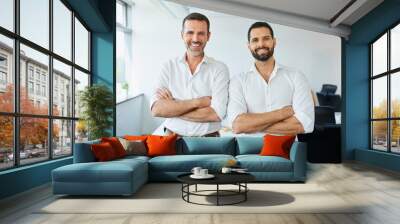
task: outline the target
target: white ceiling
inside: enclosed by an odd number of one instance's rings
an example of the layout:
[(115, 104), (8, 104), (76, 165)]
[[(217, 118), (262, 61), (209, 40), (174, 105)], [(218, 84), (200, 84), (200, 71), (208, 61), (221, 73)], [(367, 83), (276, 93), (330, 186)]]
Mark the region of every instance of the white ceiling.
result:
[[(347, 38), (350, 34), (352, 25), (363, 16), (380, 4), (384, 0), (167, 0), (169, 1), (199, 8), (240, 16), (248, 18), (263, 20), (274, 23), (324, 33), (343, 37)], [(338, 14), (347, 4), (351, 5), (347, 9)]]
[(225, 0), (228, 2), (232, 2), (249, 5), (262, 8), (271, 9), (284, 12), (321, 19), (329, 21), (332, 17), (350, 2), (352, 0), (253, 0), (249, 1), (243, 0)]

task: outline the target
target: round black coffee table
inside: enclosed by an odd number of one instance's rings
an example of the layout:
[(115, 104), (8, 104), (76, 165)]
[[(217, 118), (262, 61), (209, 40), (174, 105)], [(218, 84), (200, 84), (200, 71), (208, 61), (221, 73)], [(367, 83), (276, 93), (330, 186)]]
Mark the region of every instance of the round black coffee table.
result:
[[(194, 179), (190, 177), (191, 173), (186, 174), (178, 175), (177, 180), (182, 183), (182, 199), (187, 202), (190, 203), (202, 205), (217, 205), (217, 206), (238, 204), (247, 200), (247, 193), (249, 190), (246, 184), (255, 180), (255, 178), (253, 175), (246, 173), (231, 173), (225, 174), (219, 173), (213, 174), (215, 177), (211, 179)], [(216, 204), (209, 204), (197, 203), (190, 200), (190, 196), (216, 197)], [(221, 197), (231, 197), (234, 196), (240, 196), (239, 200), (229, 203), (221, 203)], [(216, 185), (216, 190), (198, 190), (196, 185)], [(226, 190), (220, 189), (220, 185), (234, 185), (238, 186), (237, 190)], [(192, 185), (196, 186), (194, 191), (190, 191), (190, 186), (194, 186)], [(204, 193), (215, 192), (215, 194), (206, 194)]]

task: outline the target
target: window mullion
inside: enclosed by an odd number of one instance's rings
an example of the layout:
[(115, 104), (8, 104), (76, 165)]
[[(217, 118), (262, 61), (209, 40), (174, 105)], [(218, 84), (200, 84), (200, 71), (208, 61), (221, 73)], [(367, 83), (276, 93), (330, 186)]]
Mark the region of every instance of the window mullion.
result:
[[(49, 159), (53, 159), (53, 117), (52, 119), (53, 113), (53, 92), (52, 94), (53, 86), (53, 59), (52, 55), (49, 55), (49, 60), (48, 81), (48, 92), (49, 92), (48, 96), (49, 100), (48, 104), (49, 108), (48, 112), (50, 117), (48, 120), (48, 145)], [(50, 52), (53, 52), (53, 0), (49, 0), (49, 48)]]
[[(389, 105), (388, 103), (389, 109), (389, 115), (391, 119), (392, 117), (392, 103), (391, 96), (392, 98), (391, 91), (391, 86), (392, 88), (391, 82), (392, 74), (394, 73), (389, 73), (388, 76), (388, 97)], [(389, 28), (388, 33), (388, 47), (387, 56), (388, 60), (387, 61), (388, 71), (390, 71), (391, 67), (391, 31)], [(388, 131), (389, 130), (389, 152), (393, 151), (392, 150), (391, 148), (392, 146), (392, 125), (392, 121), (390, 121), (389, 127)]]
[[(388, 88), (387, 94), (388, 102), (387, 106), (388, 114), (388, 118), (389, 118), (393, 117), (391, 115), (391, 75), (390, 72), (387, 76), (387, 90)], [(390, 29), (387, 33), (387, 71), (390, 71)], [(388, 137), (388, 152), (391, 152), (391, 122), (393, 121), (389, 120), (388, 121), (387, 127)]]
[[(71, 88), (72, 94), (71, 98), (72, 102), (71, 109), (71, 117), (75, 118), (75, 70), (75, 18), (75, 12), (73, 11), (72, 10), (71, 19), (72, 26), (71, 31), (71, 36), (72, 34), (71, 43), (72, 48), (71, 50), (72, 62), (73, 66), (71, 66)], [(74, 153), (75, 137), (76, 121), (72, 121), (71, 144), (72, 156)]]
[[(20, 104), (19, 106), (20, 96), (20, 42), (18, 38), (14, 38), (14, 69), (13, 67), (14, 74), (14, 113), (19, 115), (20, 109)], [(14, 132), (13, 136), (14, 140), (14, 166), (19, 166), (20, 162), (20, 156), (19, 152), (20, 146), (20, 118), (14, 115)], [(19, 17), (20, 11), (20, 0), (14, 0), (14, 29), (17, 35), (19, 35), (20, 29), (20, 21)]]
[(369, 90), (370, 95), (369, 100), (370, 98), (370, 104), (369, 108), (370, 112), (370, 129), (369, 127), (370, 135), (370, 149), (373, 149), (373, 143), (374, 139), (373, 132), (373, 120), (372, 122), (373, 116), (373, 78), (372, 80), (373, 72), (373, 48), (371, 43), (370, 48), (370, 55), (369, 59), (370, 63), (370, 78), (369, 76), (370, 82), (370, 92)]

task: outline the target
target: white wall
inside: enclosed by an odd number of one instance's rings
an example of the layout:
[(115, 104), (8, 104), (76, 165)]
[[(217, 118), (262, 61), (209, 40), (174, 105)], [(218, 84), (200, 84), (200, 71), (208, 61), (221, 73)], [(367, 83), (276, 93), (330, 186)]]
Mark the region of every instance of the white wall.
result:
[[(138, 93), (144, 93), (142, 112), (142, 133), (151, 133), (163, 120), (150, 117), (149, 100), (157, 79), (161, 64), (171, 58), (176, 56), (183, 55), (185, 50), (180, 34), (182, 19), (188, 14), (187, 8), (173, 3), (151, 0), (135, 0), (132, 19), (133, 29), (133, 41), (132, 45), (133, 59), (132, 63), (133, 73), (129, 75), (131, 94)], [(275, 57), (279, 63), (299, 69), (305, 73), (311, 86), (314, 91), (319, 91), (324, 83), (334, 84), (338, 86), (338, 94), (341, 90), (341, 42), (339, 37), (332, 36), (279, 25), (272, 24), (277, 40), (277, 46), (275, 50)], [(231, 76), (248, 70), (254, 61), (246, 46), (248, 28), (255, 20), (192, 8), (188, 8), (191, 12), (195, 11), (203, 13), (210, 19), (212, 36), (206, 48), (206, 54), (226, 63), (230, 70)]]
[(143, 95), (142, 94), (130, 99), (117, 103), (116, 114), (117, 120), (116, 127), (116, 136), (133, 135), (140, 135), (142, 132), (141, 128), (142, 124), (141, 119), (143, 115), (140, 109), (143, 104)]

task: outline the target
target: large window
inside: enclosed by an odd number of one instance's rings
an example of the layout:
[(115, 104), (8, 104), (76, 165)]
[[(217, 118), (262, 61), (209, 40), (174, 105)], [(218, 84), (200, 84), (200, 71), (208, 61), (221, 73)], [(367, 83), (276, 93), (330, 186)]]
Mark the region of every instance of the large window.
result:
[(128, 92), (132, 92), (132, 81), (130, 75), (132, 72), (132, 54), (131, 50), (132, 46), (132, 26), (131, 17), (133, 5), (132, 1), (126, 0), (118, 0), (116, 6), (116, 18), (117, 32), (116, 36), (117, 40), (116, 42), (117, 52), (117, 61), (116, 82), (117, 102), (125, 100), (131, 95), (133, 95)]
[(400, 23), (398, 25), (390, 29), (376, 40), (370, 45), (371, 57), (371, 92), (371, 149), (395, 153), (400, 153), (400, 67)]
[[(20, 166), (72, 155), (74, 136), (79, 136), (79, 140), (87, 140), (86, 130), (84, 125), (77, 126), (79, 119), (79, 107), (75, 105), (79, 104), (79, 92), (85, 87), (90, 85), (90, 32), (86, 26), (63, 0), (0, 0), (0, 7), (0, 165), (0, 170), (14, 168)], [(14, 24), (14, 20), (20, 22)]]

